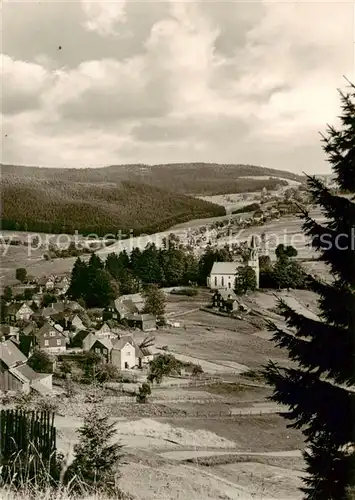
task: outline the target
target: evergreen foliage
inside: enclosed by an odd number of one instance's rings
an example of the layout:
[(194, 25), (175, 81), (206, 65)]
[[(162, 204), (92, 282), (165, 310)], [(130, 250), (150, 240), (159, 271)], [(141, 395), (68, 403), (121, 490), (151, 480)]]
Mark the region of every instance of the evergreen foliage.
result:
[[(331, 270), (334, 280), (328, 284), (315, 279), (310, 279), (310, 287), (319, 294), (320, 318), (304, 315), (282, 303), (281, 307), (288, 326), (294, 334), (273, 326), (275, 343), (281, 348), (287, 349), (289, 357), (296, 363), (292, 368), (280, 367), (271, 362), (267, 366), (265, 374), (268, 381), (274, 388), (272, 399), (289, 407), (289, 411), (284, 415), (292, 427), (302, 429), (308, 446), (305, 455), (308, 474), (305, 478), (303, 491), (307, 500), (341, 500), (347, 498), (349, 489), (354, 491), (355, 481), (355, 240), (355, 197), (347, 198), (334, 194), (315, 178), (310, 176), (308, 183), (314, 201), (322, 210), (328, 222), (321, 224), (311, 218), (307, 212), (303, 213), (305, 233), (312, 238), (312, 246), (319, 251)], [(342, 106), (340, 130), (328, 126), (327, 135), (323, 137), (323, 147), (335, 174), (340, 188), (355, 193), (355, 88), (352, 84), (348, 94), (340, 93)]]
[(72, 490), (78, 490), (87, 494), (97, 493), (100, 492), (116, 498), (120, 498), (117, 483), (119, 476), (118, 466), (122, 455), (122, 445), (111, 442), (117, 433), (114, 422), (110, 425), (108, 421), (109, 417), (101, 412), (94, 404), (84, 417), (84, 423), (82, 427), (78, 429), (79, 443), (74, 446), (75, 457), (73, 463), (68, 467), (66, 480), (71, 486)]

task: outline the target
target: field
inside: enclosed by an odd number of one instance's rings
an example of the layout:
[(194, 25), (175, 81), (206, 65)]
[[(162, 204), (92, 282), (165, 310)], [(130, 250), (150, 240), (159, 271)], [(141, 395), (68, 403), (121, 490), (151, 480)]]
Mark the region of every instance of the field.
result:
[[(137, 403), (134, 397), (127, 395), (146, 379), (147, 369), (136, 371), (136, 383), (111, 383), (96, 391), (97, 403), (107, 410), (117, 430), (117, 439), (124, 447), (124, 462), (121, 481), (122, 489), (143, 500), (190, 499), (199, 500), (232, 499), (295, 500), (301, 498), (299, 491), (304, 465), (301, 454), (304, 444), (301, 432), (286, 427), (285, 421), (278, 413), (285, 410), (267, 399), (272, 393), (259, 372), (269, 358), (283, 364), (288, 363), (285, 353), (275, 348), (265, 327), (265, 318), (281, 319), (275, 312), (277, 298), (274, 294), (259, 292), (243, 297), (243, 302), (252, 310), (240, 320), (216, 315), (200, 309), (209, 303), (212, 293), (202, 288), (196, 297), (188, 298), (167, 293), (167, 311), (172, 321), (181, 323), (179, 327), (164, 327), (155, 332), (155, 351), (161, 354), (163, 348), (182, 361), (199, 364), (204, 372), (197, 378), (183, 371), (181, 376), (165, 377), (161, 385), (155, 385), (146, 405)], [(74, 385), (75, 394), (68, 399), (58, 381), (54, 402), (57, 406), (55, 422), (58, 430), (58, 447), (70, 460), (77, 437), (76, 431), (83, 421), (83, 416), (90, 405), (85, 397), (94, 390), (91, 386)], [(311, 292), (281, 292), (276, 295), (297, 300), (300, 307), (317, 313), (317, 299)], [(144, 337), (143, 333), (131, 332), (137, 341)]]

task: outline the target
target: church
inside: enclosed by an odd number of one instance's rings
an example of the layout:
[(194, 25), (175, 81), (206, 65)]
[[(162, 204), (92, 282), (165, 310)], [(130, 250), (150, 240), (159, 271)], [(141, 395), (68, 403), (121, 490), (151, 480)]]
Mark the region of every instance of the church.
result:
[[(214, 262), (210, 275), (207, 279), (207, 285), (211, 289), (229, 289), (233, 290), (235, 287), (235, 277), (240, 266), (241, 268), (241, 263), (236, 261), (231, 262)], [(246, 264), (254, 270), (256, 276), (257, 288), (259, 288), (260, 282), (259, 254), (259, 250), (256, 237), (253, 236), (249, 247), (250, 251), (249, 258)]]

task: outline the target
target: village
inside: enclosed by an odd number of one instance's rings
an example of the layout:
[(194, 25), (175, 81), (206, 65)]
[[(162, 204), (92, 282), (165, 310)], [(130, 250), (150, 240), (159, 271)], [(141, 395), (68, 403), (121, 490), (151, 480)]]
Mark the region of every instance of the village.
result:
[[(87, 307), (82, 298), (72, 299), (70, 289), (74, 274), (52, 275), (36, 279), (17, 269), (18, 282), (4, 290), (6, 300), (1, 327), (2, 341), (0, 345), (2, 407), (7, 408), (21, 408), (54, 411), (60, 435), (59, 448), (70, 457), (75, 439), (74, 432), (92, 399), (107, 410), (113, 422), (117, 422), (118, 433), (134, 464), (125, 475), (129, 492), (143, 487), (130, 479), (133, 470), (144, 479), (144, 471), (139, 464), (138, 456), (144, 453), (146, 467), (155, 475), (154, 457), (158, 457), (169, 467), (180, 467), (181, 462), (195, 460), (200, 473), (209, 457), (225, 454), (227, 463), (240, 468), (245, 486), (244, 495), (259, 494), (263, 488), (282, 499), (296, 490), (300, 481), (299, 477), (301, 437), (296, 431), (290, 432), (278, 415), (280, 408), (266, 399), (271, 393), (263, 380), (262, 367), (270, 359), (282, 359), (271, 342), (272, 334), (267, 331), (267, 320), (283, 325), (283, 320), (277, 311), (277, 299), (282, 299), (316, 317), (316, 302), (312, 293), (306, 290), (292, 290), (292, 284), (272, 290), (264, 289), (265, 271), (275, 261), (285, 263), (294, 262), (296, 251), (287, 256), (267, 249), (262, 238), (253, 237), (247, 241), (221, 250), (217, 245), (205, 249), (208, 271), (204, 282), (151, 289), (155, 300), (144, 289), (115, 297), (104, 307)], [(201, 479), (199, 484), (207, 498), (215, 498), (216, 491), (226, 492), (226, 484), (221, 481), (219, 472), (212, 486)], [(266, 461), (258, 476), (245, 469), (240, 454), (241, 446), (254, 471), (266, 450), (276, 454)], [(274, 428), (272, 435), (238, 444), (243, 435), (250, 436), (260, 425)], [(173, 235), (168, 239), (173, 251), (191, 252)], [(267, 476), (276, 462), (284, 477), (285, 485), (273, 475)], [(289, 462), (288, 468), (282, 470), (282, 458), (277, 455), (281, 450)], [(286, 484), (291, 469), (294, 475), (293, 488)], [(201, 488), (190, 497), (201, 498)], [(175, 480), (173, 488), (181, 488), (180, 480)]]

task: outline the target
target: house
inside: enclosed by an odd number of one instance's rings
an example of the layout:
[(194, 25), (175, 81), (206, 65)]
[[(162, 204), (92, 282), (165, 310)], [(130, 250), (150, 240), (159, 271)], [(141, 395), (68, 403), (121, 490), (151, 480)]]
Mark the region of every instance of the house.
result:
[(238, 268), (240, 264), (237, 262), (214, 262), (207, 284), (211, 289), (228, 289), (233, 290), (235, 287), (235, 276)]
[(50, 318), (65, 329), (68, 330), (74, 330), (78, 331), (81, 330), (85, 330), (86, 328), (81, 319), (75, 311), (63, 311), (49, 316)]
[(55, 277), (53, 276), (49, 276), (51, 277), (43, 277), (38, 280), (38, 286), (40, 290), (41, 293), (44, 293), (45, 291), (49, 291), (54, 289), (55, 283)]
[(142, 330), (143, 331), (151, 331), (156, 329), (157, 324), (156, 317), (152, 315), (148, 314), (133, 314), (129, 315), (125, 318), (129, 326), (133, 328), (138, 328)]
[(16, 322), (17, 321), (29, 321), (32, 317), (34, 315), (34, 311), (24, 302), (20, 303), (13, 303), (8, 306), (6, 313), (10, 321)]
[(0, 340), (2, 336), (5, 340), (9, 340), (9, 339), (17, 343), (19, 342), (19, 334), (20, 328), (5, 324), (1, 324), (0, 327)]
[(70, 301), (66, 300), (64, 301), (51, 303), (48, 307), (44, 308), (41, 313), (41, 316), (47, 318), (60, 313), (67, 312), (80, 311), (84, 311), (84, 308), (74, 301)]
[(88, 351), (90, 350), (92, 346), (98, 338), (95, 334), (94, 332), (90, 332), (84, 331), (85, 332), (80, 332), (74, 337), (72, 341), (72, 345), (75, 347), (82, 347), (83, 351)]
[(89, 349), (89, 351), (94, 352), (99, 355), (100, 355), (105, 358), (106, 362), (110, 362), (111, 360), (111, 353), (113, 345), (112, 344), (111, 340), (107, 338), (96, 338)]
[(113, 331), (107, 324), (108, 323), (104, 323), (101, 327), (100, 329), (95, 332), (96, 336), (100, 338), (110, 338), (110, 339), (114, 338), (114, 339), (118, 337), (118, 334)]
[(49, 323), (45, 323), (35, 334), (36, 339), (36, 343), (39, 347), (42, 350), (55, 353), (58, 352), (62, 352), (66, 350), (66, 346), (67, 340), (66, 335), (55, 326)]
[(110, 305), (104, 309), (103, 314), (103, 320), (114, 319), (121, 321), (127, 318), (128, 315), (138, 313), (142, 311), (144, 306), (144, 301), (141, 294), (131, 294), (122, 296), (112, 301)]
[(50, 393), (52, 389), (52, 374), (44, 374), (35, 372), (31, 367), (27, 365), (27, 358), (11, 340), (0, 342), (0, 390), (4, 392), (13, 391), (19, 391), (27, 394), (32, 390), (44, 395)]
[(233, 290), (220, 289), (215, 291), (213, 295), (212, 302), (213, 308), (217, 308), (221, 311), (226, 312), (232, 312), (238, 310), (239, 306), (236, 295)]
[[(131, 336), (124, 336), (118, 340), (114, 344), (112, 348), (111, 355), (111, 362), (121, 370), (124, 370), (133, 368), (139, 363), (138, 359), (136, 355), (136, 346)], [(137, 353), (140, 354), (140, 352)]]

